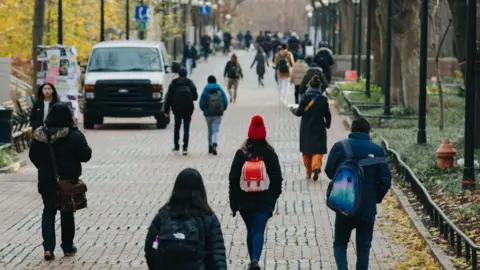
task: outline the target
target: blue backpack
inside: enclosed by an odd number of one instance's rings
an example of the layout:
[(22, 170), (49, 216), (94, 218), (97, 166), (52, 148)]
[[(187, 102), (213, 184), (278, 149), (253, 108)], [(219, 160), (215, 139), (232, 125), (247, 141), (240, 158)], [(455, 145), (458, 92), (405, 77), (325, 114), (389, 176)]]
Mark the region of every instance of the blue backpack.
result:
[(364, 167), (384, 163), (388, 163), (384, 157), (375, 157), (356, 160), (353, 157), (353, 153), (350, 145), (347, 139), (341, 141), (341, 144), (345, 152), (347, 158), (338, 168), (333, 179), (329, 184), (327, 191), (327, 206), (334, 211), (345, 216), (350, 217), (356, 214), (361, 202), (362, 185), (364, 176)]

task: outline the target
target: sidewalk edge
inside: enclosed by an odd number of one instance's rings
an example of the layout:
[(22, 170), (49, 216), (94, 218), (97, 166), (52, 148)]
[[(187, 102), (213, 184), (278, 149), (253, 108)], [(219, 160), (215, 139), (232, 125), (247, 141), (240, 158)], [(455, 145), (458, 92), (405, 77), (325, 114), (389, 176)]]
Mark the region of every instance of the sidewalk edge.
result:
[(27, 165), (27, 162), (24, 160), (20, 160), (16, 162), (15, 162), (12, 164), (3, 168), (0, 168), (0, 174), (14, 173), (17, 172), (23, 167)]

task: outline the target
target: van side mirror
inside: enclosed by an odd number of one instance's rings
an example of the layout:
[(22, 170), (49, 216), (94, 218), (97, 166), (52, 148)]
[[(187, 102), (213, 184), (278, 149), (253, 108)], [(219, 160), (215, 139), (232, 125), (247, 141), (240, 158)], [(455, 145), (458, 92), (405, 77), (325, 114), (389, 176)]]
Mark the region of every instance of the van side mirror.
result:
[(82, 74), (85, 74), (86, 72), (87, 66), (85, 65), (81, 65), (80, 68)]

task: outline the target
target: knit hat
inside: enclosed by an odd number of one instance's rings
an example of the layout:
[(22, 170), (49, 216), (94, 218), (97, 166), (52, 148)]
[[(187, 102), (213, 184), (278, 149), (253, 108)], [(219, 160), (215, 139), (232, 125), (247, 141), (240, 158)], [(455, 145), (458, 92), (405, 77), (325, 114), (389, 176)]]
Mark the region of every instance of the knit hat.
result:
[(178, 73), (180, 77), (186, 77), (187, 75), (187, 70), (183, 67), (181, 67)]
[(263, 118), (259, 115), (256, 115), (252, 117), (248, 132), (248, 137), (251, 139), (258, 140), (262, 140), (266, 138), (266, 133), (267, 133)]

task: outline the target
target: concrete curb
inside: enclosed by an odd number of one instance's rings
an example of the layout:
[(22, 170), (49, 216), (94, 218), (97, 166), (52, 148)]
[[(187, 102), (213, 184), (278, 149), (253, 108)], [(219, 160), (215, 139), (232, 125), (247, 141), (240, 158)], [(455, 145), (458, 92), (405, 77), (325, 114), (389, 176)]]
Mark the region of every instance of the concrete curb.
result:
[[(452, 262), (450, 258), (440, 246), (435, 243), (432, 236), (424, 224), (421, 218), (417, 214), (416, 210), (412, 206), (403, 191), (394, 185), (392, 185), (391, 189), (392, 193), (399, 204), (402, 210), (409, 218), (412, 225), (416, 231), (418, 236), (422, 239), (427, 246), (431, 255), (432, 255), (437, 263), (445, 270), (456, 269)], [(349, 116), (343, 116), (343, 122), (346, 128), (350, 129), (352, 121)]]
[(0, 174), (10, 173), (14, 173), (18, 171), (23, 167), (27, 165), (27, 163), (25, 160), (21, 160), (16, 162), (6, 167), (2, 168), (0, 168)]

